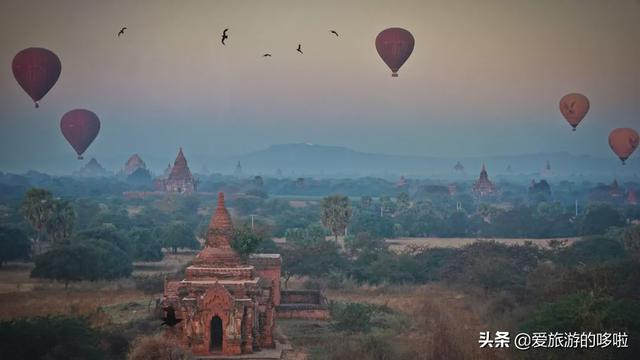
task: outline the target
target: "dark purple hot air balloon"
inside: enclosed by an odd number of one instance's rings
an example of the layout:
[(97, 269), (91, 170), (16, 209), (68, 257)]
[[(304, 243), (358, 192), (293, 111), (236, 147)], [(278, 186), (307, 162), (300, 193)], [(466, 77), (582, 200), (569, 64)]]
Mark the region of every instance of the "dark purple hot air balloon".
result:
[(82, 155), (99, 133), (100, 127), (100, 122), (96, 114), (86, 109), (76, 109), (68, 112), (61, 117), (60, 127), (63, 135), (75, 150), (78, 155), (78, 159), (83, 159)]
[(414, 38), (410, 32), (401, 28), (389, 28), (379, 33), (376, 39), (375, 43), (378, 54), (392, 71), (392, 77), (398, 77), (397, 73), (400, 68), (410, 56), (414, 48)]
[(12, 62), (12, 68), (14, 76), (18, 83), (33, 100), (36, 108), (39, 107), (38, 103), (56, 83), (61, 73), (61, 63), (58, 57), (52, 51), (42, 48), (27, 48), (16, 54)]

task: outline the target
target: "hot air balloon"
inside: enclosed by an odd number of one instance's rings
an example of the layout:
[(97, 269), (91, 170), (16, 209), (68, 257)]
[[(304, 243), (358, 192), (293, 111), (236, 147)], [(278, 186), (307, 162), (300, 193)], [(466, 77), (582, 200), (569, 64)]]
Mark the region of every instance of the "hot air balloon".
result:
[(609, 135), (609, 144), (614, 153), (619, 157), (624, 166), (625, 162), (638, 146), (640, 142), (640, 137), (637, 132), (633, 129), (629, 128), (615, 128)]
[(577, 93), (573, 93), (565, 95), (561, 100), (559, 104), (560, 110), (563, 115), (568, 123), (572, 126), (574, 132), (578, 125), (586, 115), (590, 107), (590, 103), (587, 97), (581, 94)]
[(82, 155), (96, 137), (100, 129), (100, 122), (96, 114), (88, 110), (82, 109), (76, 109), (68, 112), (61, 117), (60, 127), (63, 135), (75, 150), (78, 155), (78, 159), (83, 159)]
[(12, 68), (14, 76), (18, 83), (33, 100), (36, 108), (40, 107), (38, 103), (56, 83), (61, 73), (61, 63), (58, 57), (52, 51), (42, 48), (27, 48), (16, 54), (12, 62)]
[(414, 48), (414, 38), (410, 32), (401, 28), (389, 28), (379, 33), (376, 39), (375, 43), (378, 54), (392, 71), (392, 77), (398, 77), (397, 73), (400, 68), (410, 56)]

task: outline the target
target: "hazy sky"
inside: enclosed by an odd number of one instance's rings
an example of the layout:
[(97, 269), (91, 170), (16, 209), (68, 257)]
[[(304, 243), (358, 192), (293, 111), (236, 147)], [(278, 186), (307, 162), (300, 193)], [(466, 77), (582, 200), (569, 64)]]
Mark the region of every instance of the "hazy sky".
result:
[[(634, 127), (640, 131), (640, 3), (633, 0), (579, 0), (299, 1), (159, 1), (53, 1), (3, 0), (0, 4), (0, 170), (78, 168), (72, 149), (59, 133), (59, 118), (73, 108), (89, 108), (102, 120), (102, 131), (85, 156), (123, 163), (131, 153), (172, 160), (181, 144), (187, 153), (224, 156), (254, 151), (275, 143), (309, 142), (350, 147), (361, 151), (434, 156), (455, 156), (562, 151), (609, 157), (607, 135), (612, 127)], [(11, 73), (11, 60), (18, 51), (31, 46), (48, 47), (62, 59), (62, 76), (36, 110)], [(373, 42), (379, 31), (396, 25), (412, 32), (416, 40), (414, 52), (395, 79), (378, 56)], [(590, 98), (593, 107), (575, 134), (558, 112), (558, 99), (567, 92), (582, 92)], [(220, 32), (230, 27), (227, 47), (220, 45)], [(129, 28), (124, 37), (115, 37), (121, 25)], [(304, 56), (295, 51), (298, 43), (302, 43)], [(340, 32), (339, 39), (329, 33), (330, 28)], [(260, 57), (265, 51), (274, 54), (271, 58)]]

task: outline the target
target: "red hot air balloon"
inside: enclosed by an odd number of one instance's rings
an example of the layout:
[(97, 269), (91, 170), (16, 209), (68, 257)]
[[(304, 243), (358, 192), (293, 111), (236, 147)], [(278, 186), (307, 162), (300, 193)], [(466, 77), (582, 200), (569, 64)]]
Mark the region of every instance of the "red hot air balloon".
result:
[(640, 137), (636, 131), (630, 128), (616, 128), (610, 133), (609, 138), (609, 144), (611, 148), (621, 160), (624, 166), (625, 162), (638, 146), (640, 142)]
[(560, 101), (559, 107), (561, 112), (565, 118), (567, 122), (571, 125), (574, 132), (578, 125), (586, 115), (590, 107), (590, 103), (587, 97), (581, 94), (577, 93), (572, 93), (564, 96)]
[(401, 28), (389, 28), (379, 33), (376, 39), (375, 43), (378, 54), (392, 71), (392, 77), (398, 77), (397, 73), (400, 68), (410, 56), (414, 48), (415, 39), (410, 32)]
[(63, 135), (75, 150), (78, 155), (78, 159), (83, 159), (82, 155), (96, 137), (100, 129), (100, 122), (96, 114), (88, 110), (82, 109), (76, 109), (68, 112), (61, 117), (60, 127)]
[(41, 48), (27, 48), (16, 54), (12, 62), (12, 68), (14, 76), (18, 83), (33, 100), (37, 109), (39, 107), (38, 103), (56, 83), (61, 73), (61, 63), (58, 57), (54, 53), (47, 49)]

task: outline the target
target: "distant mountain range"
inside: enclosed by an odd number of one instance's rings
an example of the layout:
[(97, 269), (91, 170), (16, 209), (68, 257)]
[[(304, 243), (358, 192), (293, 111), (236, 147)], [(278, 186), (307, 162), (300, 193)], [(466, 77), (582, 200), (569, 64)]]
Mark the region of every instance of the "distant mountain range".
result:
[[(249, 153), (235, 157), (216, 158), (194, 155), (190, 162), (203, 164), (212, 171), (231, 174), (239, 160), (245, 175), (261, 175), (274, 176), (280, 168), (283, 176), (292, 177), (300, 176), (333, 177), (376, 176), (386, 178), (396, 178), (402, 175), (410, 177), (461, 178), (460, 179), (477, 177), (484, 162), (490, 175), (501, 177), (535, 176), (542, 177), (559, 177), (577, 180), (581, 177), (609, 178), (615, 176), (622, 178), (638, 178), (638, 166), (640, 162), (633, 158), (625, 167), (615, 158), (601, 158), (584, 155), (573, 155), (565, 152), (481, 157), (463, 157), (455, 158), (377, 154), (361, 152), (345, 147), (319, 145), (302, 143), (273, 145), (266, 149)], [(465, 167), (464, 171), (455, 171), (454, 166), (458, 161)], [(201, 167), (192, 168), (196, 173)], [(550, 170), (545, 169), (548, 161)]]
[[(265, 149), (235, 156), (218, 156), (193, 152), (185, 146), (185, 154), (192, 172), (197, 174), (210, 173), (233, 174), (237, 163), (240, 162), (244, 176), (260, 175), (264, 176), (303, 177), (330, 178), (374, 176), (396, 181), (400, 176), (419, 178), (427, 178), (451, 180), (469, 180), (478, 177), (482, 164), (486, 165), (490, 178), (498, 180), (502, 178), (513, 180), (530, 181), (534, 179), (547, 178), (576, 181), (586, 180), (609, 181), (614, 177), (620, 180), (640, 180), (640, 155), (636, 154), (623, 167), (614, 156), (600, 158), (586, 155), (576, 155), (564, 152), (478, 157), (449, 157), (394, 155), (360, 152), (346, 147), (300, 143), (272, 145)], [(149, 168), (157, 175), (163, 173), (169, 163), (173, 164), (175, 156), (167, 157), (141, 153), (140, 155)], [(110, 172), (117, 173), (123, 168), (128, 157), (114, 154), (108, 157), (97, 157), (98, 161)], [(55, 175), (69, 174), (87, 163), (78, 161), (76, 169), (46, 168), (33, 170), (48, 172), (56, 169)], [(453, 170), (458, 161), (465, 167), (463, 171)], [(546, 169), (547, 160), (550, 165), (550, 170)]]

